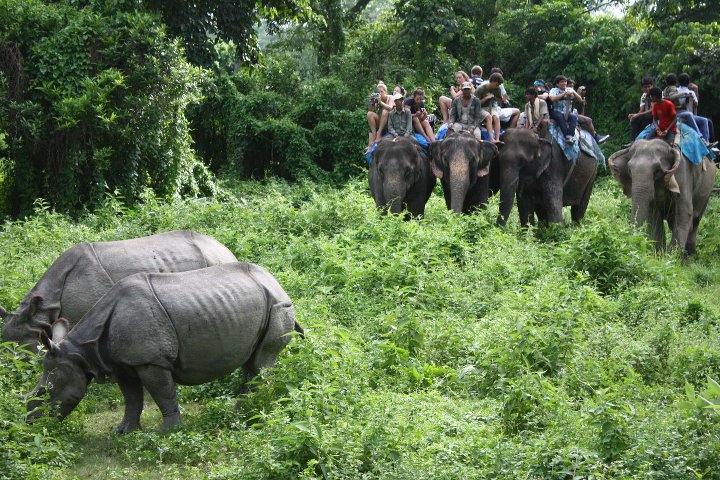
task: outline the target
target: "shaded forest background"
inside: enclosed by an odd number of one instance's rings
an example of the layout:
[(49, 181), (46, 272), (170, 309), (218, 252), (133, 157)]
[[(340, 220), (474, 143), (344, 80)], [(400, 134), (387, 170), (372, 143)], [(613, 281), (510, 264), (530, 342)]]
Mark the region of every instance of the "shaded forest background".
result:
[(410, 89), (422, 85), (428, 93), (430, 108), (437, 107), (437, 97), (446, 93), (457, 69), (469, 70), (473, 64), (504, 69), (512, 104), (520, 107), (525, 86), (537, 78), (551, 79), (561, 72), (588, 88), (588, 111), (601, 132), (612, 134), (606, 154), (628, 140), (627, 113), (638, 110), (639, 80), (649, 74), (662, 84), (666, 73), (687, 71), (700, 88), (700, 113), (720, 123), (720, 11), (708, 1), (654, 0), (471, 0), (463, 3), (446, 0), (375, 1), (301, 0), (195, 2), (190, 5), (170, 0), (0, 0), (0, 214), (17, 218), (31, 212), (38, 198), (60, 211), (74, 213), (95, 209), (108, 194), (131, 204), (147, 196), (209, 196), (217, 192), (216, 174), (248, 179), (276, 176), (341, 182), (365, 169), (362, 150), (366, 140), (366, 98), (378, 80)]

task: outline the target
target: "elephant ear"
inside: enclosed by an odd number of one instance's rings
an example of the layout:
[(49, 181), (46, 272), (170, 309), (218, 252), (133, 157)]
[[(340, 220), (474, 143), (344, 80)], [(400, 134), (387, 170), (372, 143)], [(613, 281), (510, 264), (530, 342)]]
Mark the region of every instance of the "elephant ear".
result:
[(482, 177), (489, 174), (491, 162), (498, 156), (498, 149), (496, 145), (491, 142), (479, 141), (478, 146), (479, 161), (478, 166), (477, 176)]
[(623, 193), (628, 197), (631, 197), (632, 189), (632, 182), (628, 167), (628, 162), (630, 158), (630, 148), (618, 151), (609, 157), (608, 162), (611, 172), (613, 176), (621, 185), (623, 189)]
[(416, 151), (416, 163), (414, 171), (414, 179), (415, 183), (419, 182), (422, 176), (424, 171), (426, 171), (422, 164), (428, 163), (428, 158), (424, 153), (421, 147), (419, 145), (415, 147)]
[(666, 163), (665, 159), (661, 160), (661, 164), (663, 165), (663, 171), (665, 184), (668, 190), (671, 192), (679, 194), (680, 190), (679, 186), (675, 178), (675, 174), (682, 160), (682, 155), (678, 147), (671, 147), (672, 154), (670, 158), (672, 164), (668, 170), (666, 167)]
[(533, 160), (535, 169), (534, 173), (536, 179), (545, 172), (551, 163), (553, 151), (553, 146), (551, 141), (542, 138), (538, 140), (539, 142), (538, 149)]
[(433, 174), (438, 178), (442, 178), (445, 167), (443, 155), (443, 145), (445, 140), (441, 141), (432, 142), (429, 147), (429, 151), (431, 162), (431, 166)]

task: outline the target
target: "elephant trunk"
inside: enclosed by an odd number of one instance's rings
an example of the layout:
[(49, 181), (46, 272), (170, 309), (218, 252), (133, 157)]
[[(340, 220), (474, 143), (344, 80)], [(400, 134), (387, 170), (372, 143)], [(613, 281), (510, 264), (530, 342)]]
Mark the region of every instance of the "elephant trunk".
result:
[(511, 170), (505, 169), (501, 172), (500, 191), (500, 197), (499, 214), (496, 223), (500, 226), (505, 226), (511, 212), (519, 182), (519, 172), (515, 172)]
[(462, 214), (463, 212), (465, 202), (470, 186), (470, 175), (469, 166), (467, 161), (455, 162), (451, 165), (449, 184), (451, 195), (451, 208), (455, 213)]
[(392, 213), (397, 215), (401, 213), (405, 207), (404, 202), (407, 190), (407, 187), (401, 179), (395, 180), (391, 179), (386, 181), (384, 187), (384, 194), (385, 198), (388, 203), (389, 211)]
[(637, 181), (632, 183), (632, 198), (631, 221), (638, 227), (647, 222), (649, 218), (651, 207), (655, 194), (655, 189), (652, 181)]

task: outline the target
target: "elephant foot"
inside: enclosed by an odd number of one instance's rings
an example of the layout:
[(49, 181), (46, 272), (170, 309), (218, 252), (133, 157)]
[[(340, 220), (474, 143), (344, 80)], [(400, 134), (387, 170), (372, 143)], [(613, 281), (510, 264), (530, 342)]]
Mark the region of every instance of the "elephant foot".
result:
[(178, 428), (182, 426), (182, 423), (179, 412), (168, 416), (163, 418), (163, 424), (160, 429), (162, 431), (166, 431)]
[(126, 434), (136, 430), (140, 430), (141, 426), (139, 422), (132, 422), (123, 420), (115, 429), (115, 433), (120, 434)]

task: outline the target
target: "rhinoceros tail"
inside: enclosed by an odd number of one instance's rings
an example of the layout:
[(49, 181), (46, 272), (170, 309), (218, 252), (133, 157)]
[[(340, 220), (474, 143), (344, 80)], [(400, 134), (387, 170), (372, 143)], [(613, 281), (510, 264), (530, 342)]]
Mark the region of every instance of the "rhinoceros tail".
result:
[(302, 328), (298, 322), (295, 322), (294, 325), (294, 329), (299, 335), (302, 339), (305, 339), (305, 336), (303, 328)]

